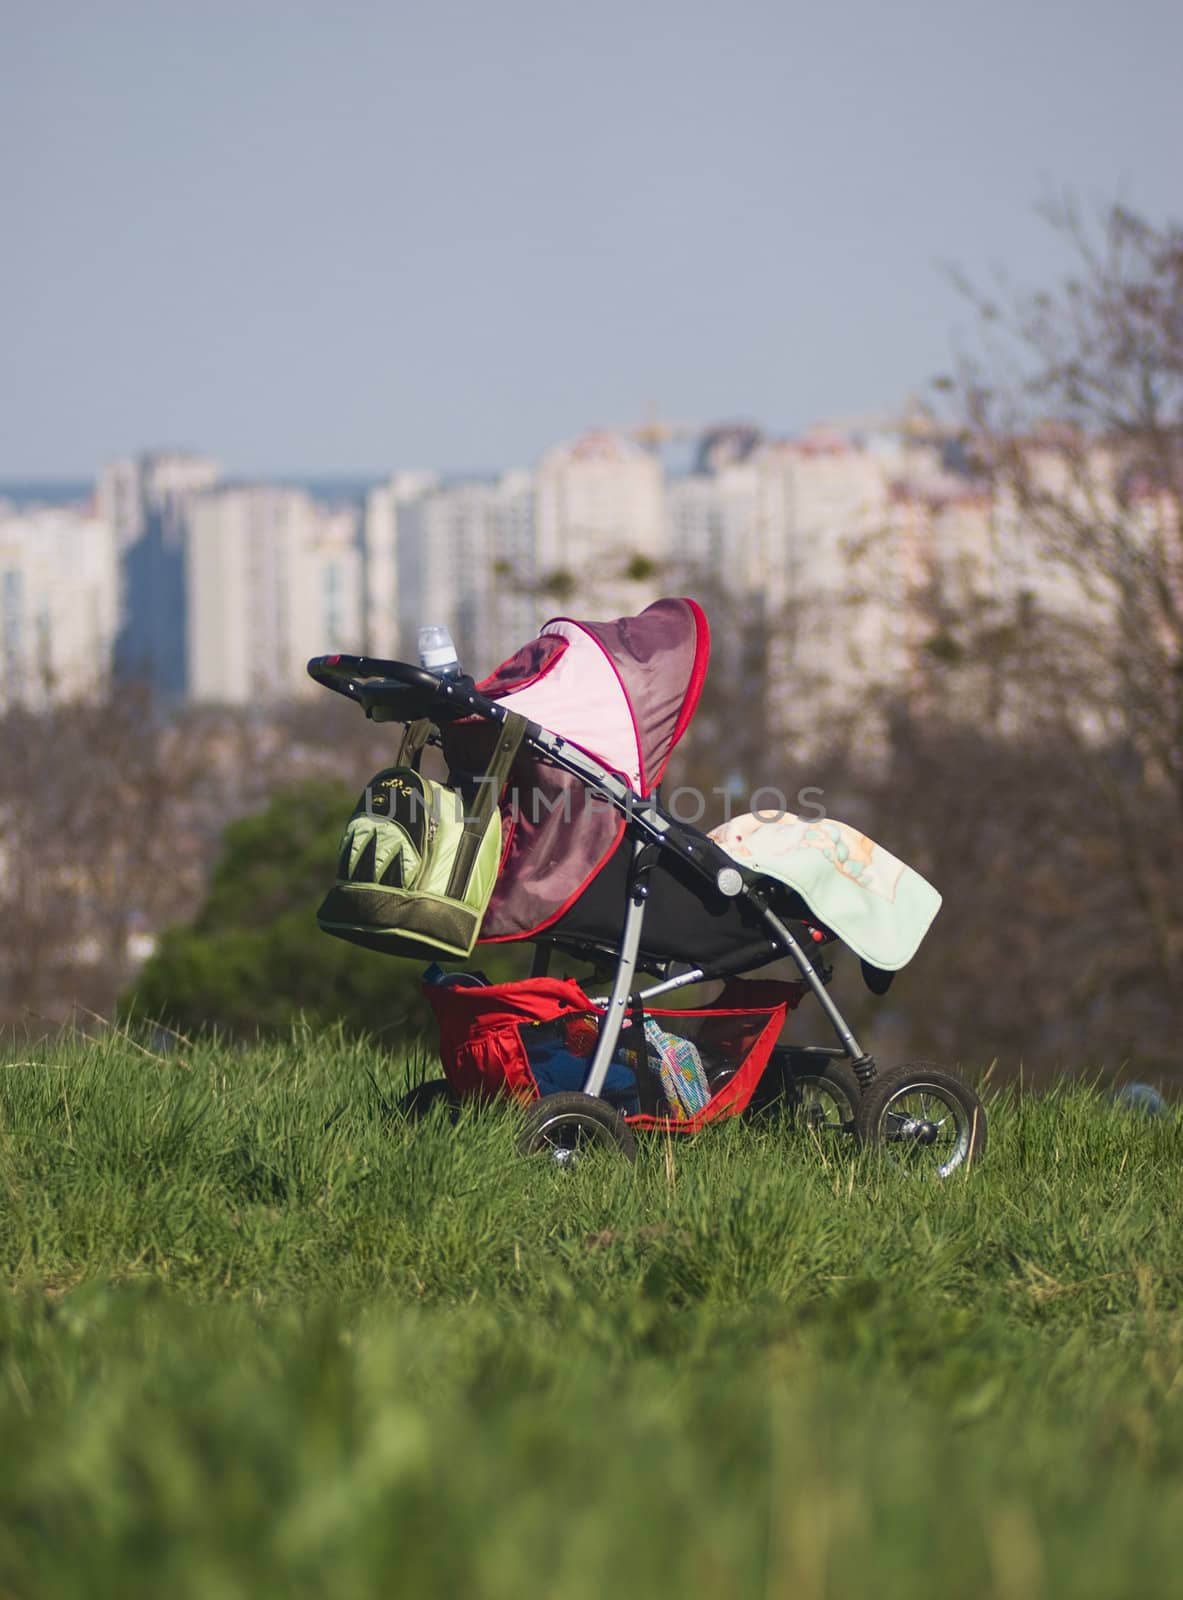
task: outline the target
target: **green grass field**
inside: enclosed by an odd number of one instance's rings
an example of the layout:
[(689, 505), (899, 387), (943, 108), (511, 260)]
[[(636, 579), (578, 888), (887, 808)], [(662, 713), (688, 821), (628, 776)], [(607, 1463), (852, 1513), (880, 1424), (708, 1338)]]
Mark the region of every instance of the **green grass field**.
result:
[(634, 1167), (597, 1154), (570, 1172), (512, 1155), (512, 1112), (409, 1127), (383, 1109), (422, 1064), (395, 1065), (365, 1046), (302, 1037), (242, 1054), (202, 1045), (164, 1063), (119, 1040), (8, 1053), (0, 1075), (0, 1597), (96, 1597), (431, 1596), (597, 1600), (604, 1596), (796, 1597), (1100, 1597), (1177, 1595), (1183, 1587), (1183, 1242), (1179, 1121), (1125, 1116), (1083, 1089), (1028, 1100), (990, 1099), (990, 1152), (975, 1174), (931, 1184), (783, 1127), (726, 1123), (687, 1143), (652, 1138)]

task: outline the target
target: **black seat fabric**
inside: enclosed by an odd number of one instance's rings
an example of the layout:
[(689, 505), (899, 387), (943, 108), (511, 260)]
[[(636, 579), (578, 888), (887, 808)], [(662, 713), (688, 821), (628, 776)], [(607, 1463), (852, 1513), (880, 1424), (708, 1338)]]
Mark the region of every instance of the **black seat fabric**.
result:
[[(726, 898), (701, 873), (671, 850), (664, 850), (649, 877), (649, 893), (641, 941), (641, 957), (653, 961), (681, 961), (703, 966), (720, 963), (769, 937), (759, 912), (744, 896)], [(539, 937), (563, 945), (593, 944), (613, 950), (619, 946), (626, 902), (626, 886), (633, 845), (627, 834), (611, 858), (575, 903)], [(797, 895), (779, 885), (778, 913), (797, 921), (809, 914)]]

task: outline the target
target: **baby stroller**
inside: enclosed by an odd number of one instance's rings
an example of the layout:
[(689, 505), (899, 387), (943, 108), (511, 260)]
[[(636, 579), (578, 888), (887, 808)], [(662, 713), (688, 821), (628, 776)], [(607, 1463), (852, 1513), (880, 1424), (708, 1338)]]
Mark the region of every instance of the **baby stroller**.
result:
[[(404, 725), (398, 761), (368, 784), (342, 841), (336, 881), (318, 913), (322, 929), (360, 944), (404, 956), (466, 959), (475, 945), (530, 941), (535, 950), (531, 977), (503, 985), (430, 966), (424, 988), (438, 1024), (445, 1078), (418, 1087), (409, 1105), (509, 1095), (528, 1103), (518, 1148), (569, 1163), (590, 1141), (635, 1156), (637, 1128), (691, 1133), (717, 1118), (780, 1107), (822, 1134), (841, 1132), (943, 1177), (981, 1156), (986, 1120), (978, 1097), (952, 1072), (920, 1062), (880, 1072), (829, 993), (832, 953), (852, 950), (869, 989), (881, 995), (922, 938), (940, 900), (920, 876), (845, 825), (786, 814), (740, 817), (708, 836), (661, 802), (657, 786), (695, 711), (707, 670), (709, 631), (704, 613), (691, 599), (665, 599), (636, 616), (603, 623), (557, 618), (478, 685), (451, 660), (435, 667), (342, 655), (315, 657), (307, 667), (314, 680), (358, 702), (370, 718)], [(838, 1042), (776, 1048), (787, 1014), (806, 998), (816, 1001)], [(549, 972), (555, 955), (589, 963), (612, 978), (603, 996)], [(722, 980), (722, 990), (705, 1005), (659, 1009), (676, 992)], [(422, 777), (420, 754), (438, 745), (449, 772), (446, 786)], [(781, 982), (748, 975), (787, 959), (794, 976)]]

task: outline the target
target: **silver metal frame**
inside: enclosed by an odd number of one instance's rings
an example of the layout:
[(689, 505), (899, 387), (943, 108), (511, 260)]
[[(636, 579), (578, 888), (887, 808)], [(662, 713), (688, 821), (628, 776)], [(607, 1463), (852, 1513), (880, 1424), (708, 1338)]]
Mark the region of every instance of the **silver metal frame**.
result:
[(646, 888), (640, 876), (641, 856), (648, 847), (643, 840), (637, 840), (634, 845), (627, 895), (627, 902), (617, 969), (611, 992), (605, 1003), (605, 1015), (599, 1029), (597, 1043), (584, 1084), (584, 1092), (593, 1096), (600, 1095), (624, 1023), (635, 973), (646, 906)]

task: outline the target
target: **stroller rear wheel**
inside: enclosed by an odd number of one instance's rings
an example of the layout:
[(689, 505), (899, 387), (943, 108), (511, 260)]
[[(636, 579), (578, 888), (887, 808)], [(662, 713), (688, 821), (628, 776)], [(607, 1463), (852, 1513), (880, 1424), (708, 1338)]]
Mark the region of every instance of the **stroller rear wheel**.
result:
[(874, 1148), (917, 1171), (943, 1178), (981, 1158), (985, 1149), (987, 1133), (985, 1111), (979, 1098), (957, 1075), (947, 1069), (919, 1061), (897, 1068), (876, 1077), (864, 1091), (855, 1117), (855, 1133), (860, 1143)]
[(861, 1099), (859, 1082), (852, 1068), (837, 1059), (800, 1066), (802, 1058), (799, 1053), (795, 1062), (791, 1060), (786, 1077), (786, 1100), (790, 1115), (798, 1126), (826, 1138), (852, 1131)]
[(813, 1131), (826, 1140), (852, 1132), (861, 1092), (857, 1077), (848, 1062), (800, 1047), (780, 1047), (773, 1052), (767, 1069), (751, 1100), (750, 1113), (757, 1118), (783, 1117), (800, 1129)]
[(637, 1151), (635, 1136), (621, 1114), (603, 1100), (580, 1092), (561, 1092), (545, 1096), (529, 1107), (517, 1143), (518, 1152), (523, 1155), (548, 1155), (558, 1166), (573, 1166), (591, 1148), (596, 1146), (617, 1151), (629, 1161), (635, 1160)]

